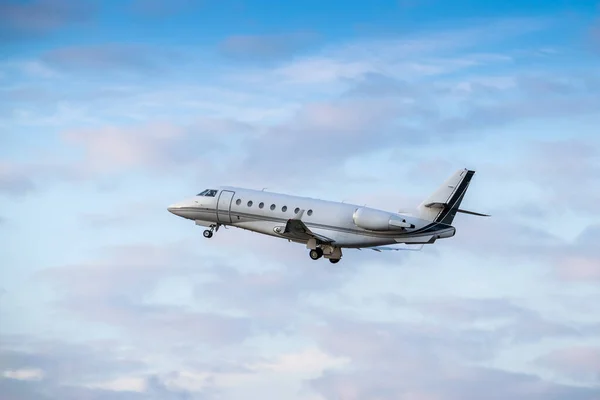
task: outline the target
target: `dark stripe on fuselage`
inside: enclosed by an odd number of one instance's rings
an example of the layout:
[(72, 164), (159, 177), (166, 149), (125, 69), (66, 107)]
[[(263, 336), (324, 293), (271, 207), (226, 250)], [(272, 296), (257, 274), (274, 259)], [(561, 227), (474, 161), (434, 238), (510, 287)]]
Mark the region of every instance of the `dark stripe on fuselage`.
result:
[[(393, 231), (389, 232), (379, 232), (360, 229), (355, 229), (316, 223), (303, 220), (302, 221), (308, 228), (316, 228), (328, 230), (382, 238), (397, 238), (404, 237), (423, 236), (450, 228), (452, 227), (438, 222), (433, 222), (421, 228), (414, 231), (406, 232)], [(232, 222), (225, 225), (236, 226), (236, 216), (256, 221), (262, 221), (279, 222), (285, 225), (289, 218), (253, 214), (232, 210), (230, 214)], [(181, 207), (182, 211), (209, 213), (211, 217), (216, 217), (216, 210), (208, 208), (194, 207)]]

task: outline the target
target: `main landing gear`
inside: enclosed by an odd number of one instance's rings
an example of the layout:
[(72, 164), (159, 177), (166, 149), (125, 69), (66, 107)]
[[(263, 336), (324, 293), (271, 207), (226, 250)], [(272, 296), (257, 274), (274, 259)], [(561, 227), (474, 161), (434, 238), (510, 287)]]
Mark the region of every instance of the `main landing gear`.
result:
[(326, 248), (325, 251), (320, 247), (313, 248), (309, 252), (310, 259), (317, 260), (324, 256), (329, 259), (330, 262), (334, 264), (340, 261), (342, 254), (341, 249), (337, 248)]
[(213, 230), (214, 232), (218, 231), (220, 225), (218, 224), (214, 225), (212, 225), (211, 224), (210, 229), (208, 229), (203, 232), (203, 236), (206, 238), (211, 238), (213, 235)]
[(309, 255), (311, 259), (316, 260), (322, 257), (323, 255), (323, 251), (321, 248), (318, 248), (310, 250)]

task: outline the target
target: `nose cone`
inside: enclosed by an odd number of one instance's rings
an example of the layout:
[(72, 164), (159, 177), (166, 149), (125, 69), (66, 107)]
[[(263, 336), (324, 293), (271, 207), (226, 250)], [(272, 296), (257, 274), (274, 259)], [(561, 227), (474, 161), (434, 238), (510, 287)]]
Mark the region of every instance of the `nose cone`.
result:
[(181, 213), (182, 215), (181, 205), (179, 204), (173, 204), (167, 207), (167, 209), (168, 211), (177, 216), (182, 216)]
[(198, 219), (199, 212), (199, 206), (198, 202), (194, 197), (189, 199), (183, 200), (168, 206), (167, 210), (173, 214), (180, 217), (193, 220)]

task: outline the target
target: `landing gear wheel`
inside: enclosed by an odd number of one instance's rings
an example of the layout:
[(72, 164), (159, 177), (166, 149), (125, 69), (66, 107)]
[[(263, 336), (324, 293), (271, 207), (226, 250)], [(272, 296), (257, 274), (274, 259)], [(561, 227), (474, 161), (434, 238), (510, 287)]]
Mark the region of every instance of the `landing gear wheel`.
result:
[(213, 232), (212, 231), (207, 229), (203, 232), (203, 236), (206, 238), (211, 238), (213, 236)]
[(330, 258), (329, 261), (334, 264), (339, 262), (341, 260), (339, 259)]
[(312, 258), (310, 259), (316, 260), (322, 257), (323, 253), (322, 249), (318, 248), (316, 249), (314, 249), (310, 250), (309, 255)]

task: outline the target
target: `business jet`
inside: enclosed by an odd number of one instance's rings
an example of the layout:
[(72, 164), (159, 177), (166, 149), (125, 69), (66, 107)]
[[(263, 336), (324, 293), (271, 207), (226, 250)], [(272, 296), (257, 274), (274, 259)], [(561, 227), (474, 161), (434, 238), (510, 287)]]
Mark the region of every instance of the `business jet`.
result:
[(400, 211), (396, 213), (352, 204), (229, 186), (221, 186), (207, 189), (188, 199), (169, 206), (168, 211), (180, 217), (194, 221), (196, 225), (206, 227), (203, 236), (210, 239), (220, 226), (232, 226), (306, 245), (311, 259), (317, 260), (323, 257), (334, 263), (341, 261), (343, 248), (382, 250), (421, 250), (425, 244), (433, 244), (436, 240), (453, 237), (457, 230), (451, 225), (457, 213), (463, 213), (486, 217), (490, 215), (459, 209), (475, 171), (462, 169), (455, 172), (434, 192), (411, 212)]

